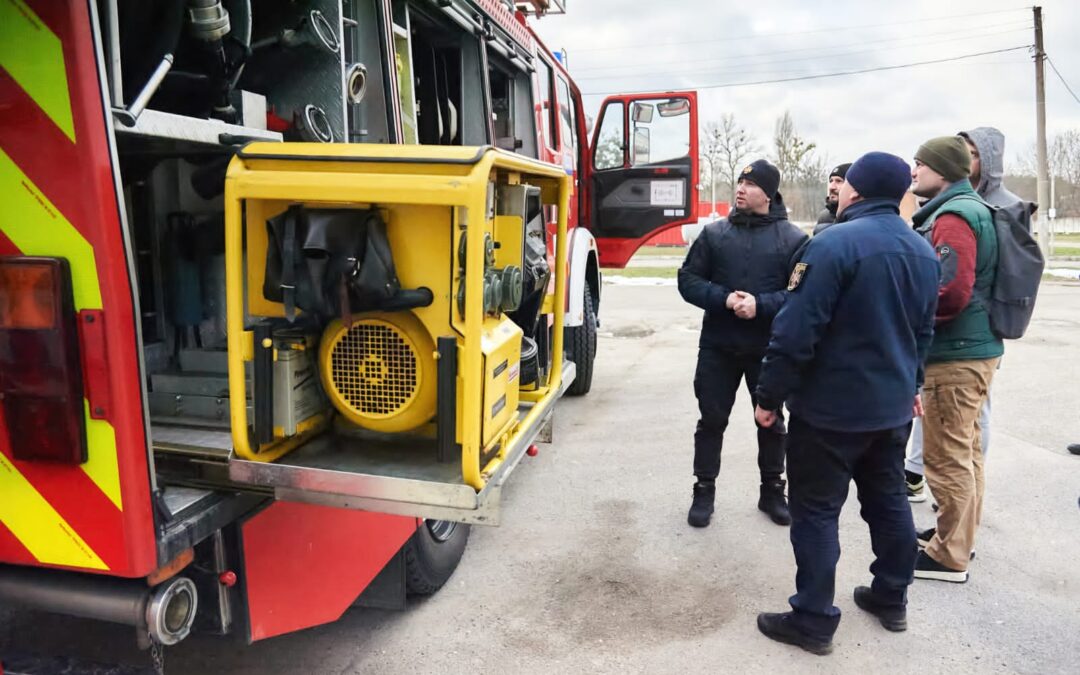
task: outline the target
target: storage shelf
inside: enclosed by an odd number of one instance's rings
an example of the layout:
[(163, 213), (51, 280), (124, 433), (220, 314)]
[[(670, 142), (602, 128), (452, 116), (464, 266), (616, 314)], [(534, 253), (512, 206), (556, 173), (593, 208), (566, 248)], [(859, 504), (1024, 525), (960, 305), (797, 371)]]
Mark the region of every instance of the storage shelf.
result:
[(195, 118), (147, 109), (139, 117), (134, 127), (127, 126), (116, 119), (114, 126), (117, 135), (132, 136), (139, 136), (202, 144), (222, 145), (220, 135), (225, 134), (253, 139), (272, 141), (282, 141), (282, 133), (225, 123), (221, 120)]

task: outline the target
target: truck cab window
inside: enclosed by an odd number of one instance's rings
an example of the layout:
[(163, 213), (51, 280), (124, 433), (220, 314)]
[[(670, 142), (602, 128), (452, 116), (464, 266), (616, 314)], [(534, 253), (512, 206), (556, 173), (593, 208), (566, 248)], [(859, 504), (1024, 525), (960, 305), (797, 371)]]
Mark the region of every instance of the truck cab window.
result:
[(531, 113), (533, 106), (530, 78), (525, 72), (507, 63), (489, 52), (490, 69), (489, 75), (494, 141), (496, 147), (537, 158), (535, 121)]
[(560, 132), (561, 146), (563, 150), (572, 152), (575, 158), (577, 157), (578, 141), (575, 109), (569, 86), (565, 78), (560, 75), (558, 78), (559, 110)]
[[(558, 76), (558, 106), (559, 132), (563, 140), (563, 151), (572, 153), (573, 170), (580, 171), (581, 155), (578, 150), (581, 146), (578, 139), (578, 119), (577, 106), (565, 78)], [(562, 163), (567, 166), (565, 156)]]
[(555, 127), (554, 84), (553, 72), (552, 68), (543, 58), (538, 56), (535, 60), (538, 88), (541, 123), (544, 141), (550, 148), (555, 149), (558, 144), (553, 136)]
[(620, 101), (613, 101), (606, 105), (601, 114), (600, 126), (594, 151), (594, 165), (597, 170), (620, 168), (624, 167), (624, 104)]
[(634, 101), (631, 106), (631, 167), (649, 164), (659, 164), (687, 157), (690, 150), (690, 102), (684, 98), (674, 98), (667, 100)]

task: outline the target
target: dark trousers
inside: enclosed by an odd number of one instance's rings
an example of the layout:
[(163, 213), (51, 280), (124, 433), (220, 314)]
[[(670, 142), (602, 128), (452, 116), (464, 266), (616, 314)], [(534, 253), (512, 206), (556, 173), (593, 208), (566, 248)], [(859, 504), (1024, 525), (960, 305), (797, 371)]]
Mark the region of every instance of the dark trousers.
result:
[[(761, 355), (735, 354), (721, 350), (701, 348), (699, 352), (694, 387), (701, 416), (697, 424), (694, 439), (695, 450), (694, 473), (699, 480), (712, 481), (719, 475), (723, 437), (741, 380), (745, 379), (752, 403), (756, 405), (755, 392), (761, 367)], [(784, 442), (785, 430), (782, 416), (772, 428), (757, 427), (758, 463), (763, 481), (779, 479), (784, 470)]]
[(796, 593), (790, 599), (796, 621), (805, 632), (823, 639), (831, 638), (840, 620), (840, 611), (834, 604), (835, 570), (840, 554), (838, 535), (838, 518), (848, 493), (850, 480), (854, 479), (861, 507), (860, 514), (869, 527), (874, 560), (869, 569), (873, 577), (872, 589), (884, 602), (906, 607), (907, 587), (911, 584), (917, 551), (915, 530), (910, 506), (906, 498), (904, 467), (905, 448), (911, 429), (910, 423), (897, 428), (874, 432), (847, 433), (817, 429), (794, 415), (790, 421), (787, 452), (788, 460), (789, 498), (792, 521), (790, 536), (797, 564)]

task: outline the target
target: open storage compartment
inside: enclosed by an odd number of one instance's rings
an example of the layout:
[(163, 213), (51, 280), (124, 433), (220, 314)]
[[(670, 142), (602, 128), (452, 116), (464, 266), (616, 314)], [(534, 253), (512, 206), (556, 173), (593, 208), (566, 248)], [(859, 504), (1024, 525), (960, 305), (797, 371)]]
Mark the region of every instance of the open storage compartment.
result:
[[(234, 158), (226, 179), (225, 214), (229, 412), (232, 444), (227, 475), (234, 484), (272, 492), (280, 499), (464, 522), (496, 524), (501, 486), (528, 448), (550, 423), (554, 404), (574, 378), (574, 365), (563, 360), (562, 327), (566, 279), (566, 227), (569, 179), (560, 169), (488, 147), (418, 147), (252, 143)], [(554, 255), (550, 254), (542, 207), (558, 205)]]

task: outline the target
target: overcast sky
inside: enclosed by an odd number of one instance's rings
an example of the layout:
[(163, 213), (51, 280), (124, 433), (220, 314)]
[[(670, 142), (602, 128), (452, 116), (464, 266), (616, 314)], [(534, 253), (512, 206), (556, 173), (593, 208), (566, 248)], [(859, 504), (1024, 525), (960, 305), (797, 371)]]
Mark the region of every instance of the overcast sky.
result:
[[(885, 150), (909, 159), (925, 139), (977, 126), (996, 126), (1006, 134), (1006, 169), (1019, 152), (1033, 145), (1035, 137), (1034, 65), (1027, 49), (937, 64), (847, 76), (793, 82), (709, 88), (714, 85), (796, 77), (921, 62), (1033, 44), (1031, 6), (1000, 0), (910, 0), (906, 2), (839, 0), (757, 0), (737, 3), (712, 0), (668, 0), (661, 2), (602, 0), (568, 0), (568, 15), (545, 18), (533, 24), (550, 49), (566, 49), (570, 71), (584, 94), (682, 89), (698, 89), (701, 120), (716, 119), (728, 111), (754, 134), (764, 150), (771, 144), (774, 121), (789, 109), (801, 134), (818, 145), (832, 163), (851, 160), (868, 150)], [(1076, 93), (1080, 96), (1080, 0), (1048, 0), (1043, 3), (1045, 51)], [(1051, 69), (1046, 67), (1047, 133), (1080, 127), (1080, 103), (1073, 99)], [(595, 117), (603, 96), (585, 96), (586, 111)]]

